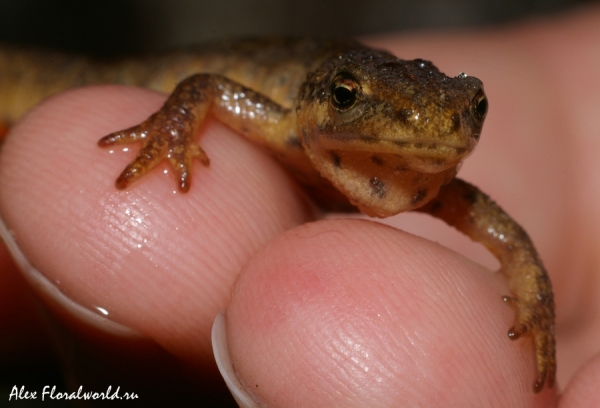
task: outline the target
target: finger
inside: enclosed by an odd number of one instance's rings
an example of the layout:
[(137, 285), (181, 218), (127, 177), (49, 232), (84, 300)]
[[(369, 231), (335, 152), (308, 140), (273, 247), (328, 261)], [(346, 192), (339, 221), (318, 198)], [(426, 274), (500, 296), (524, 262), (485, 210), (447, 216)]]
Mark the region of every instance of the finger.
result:
[[(164, 96), (131, 88), (104, 87), (77, 90), (58, 97), (40, 106), (15, 128), (4, 146), (0, 168), (0, 211), (26, 257), (39, 272), (37, 285), (60, 312), (75, 316), (86, 333), (86, 340), (135, 333), (153, 341), (170, 354), (191, 365), (214, 367), (209, 338), (210, 327), (215, 315), (227, 304), (231, 285), (242, 266), (256, 250), (272, 237), (310, 218), (310, 212), (285, 173), (262, 150), (233, 134), (224, 127), (213, 123), (203, 129), (202, 143), (212, 160), (210, 168), (195, 165), (194, 186), (188, 194), (178, 193), (173, 177), (158, 170), (124, 192), (114, 189), (114, 179), (131, 159), (137, 146), (109, 151), (97, 147), (96, 140), (112, 131), (133, 125), (151, 114), (164, 100)], [(104, 330), (103, 334), (88, 335), (92, 319), (96, 329)], [(111, 330), (115, 323), (133, 331)], [(69, 323), (68, 330), (75, 330), (76, 325)]]
[(555, 397), (554, 389), (535, 395), (531, 389), (534, 377), (533, 355), (530, 342), (514, 343), (507, 338), (506, 332), (512, 321), (512, 312), (501, 300), (506, 288), (500, 277), (433, 243), (382, 225), (363, 221), (338, 220), (310, 224), (290, 231), (267, 245), (244, 269), (234, 287), (231, 303), (227, 310), (227, 340), (232, 361), (242, 385), (259, 401), (269, 406), (548, 406)]
[(563, 408), (578, 407), (576, 408), (591, 407), (596, 407), (600, 398), (600, 355), (597, 355), (587, 363), (576, 373), (567, 386), (564, 392), (561, 396), (559, 408)]

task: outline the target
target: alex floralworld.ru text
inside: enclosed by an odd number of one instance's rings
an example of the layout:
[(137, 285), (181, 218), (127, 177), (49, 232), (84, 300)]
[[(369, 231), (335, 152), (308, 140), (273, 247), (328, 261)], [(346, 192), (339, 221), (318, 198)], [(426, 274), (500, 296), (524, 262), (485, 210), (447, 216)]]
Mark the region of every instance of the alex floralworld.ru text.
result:
[[(74, 392), (60, 392), (56, 390), (56, 386), (44, 386), (41, 393), (39, 395), (42, 401), (47, 400), (106, 400), (137, 399), (138, 395), (134, 393), (124, 393), (120, 396), (120, 387), (117, 387), (116, 390), (112, 391), (112, 386), (109, 386), (105, 392), (83, 391), (83, 386), (80, 386), (78, 390)], [(24, 386), (19, 387), (13, 386), (8, 399), (9, 401), (28, 400), (38, 399), (38, 391), (27, 391)]]

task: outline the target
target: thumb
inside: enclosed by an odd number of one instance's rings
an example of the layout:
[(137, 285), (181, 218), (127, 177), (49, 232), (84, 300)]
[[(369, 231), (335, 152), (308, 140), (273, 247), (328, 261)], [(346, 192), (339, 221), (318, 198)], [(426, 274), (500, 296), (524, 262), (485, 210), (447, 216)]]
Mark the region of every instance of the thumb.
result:
[(512, 322), (512, 311), (502, 303), (501, 297), (507, 290), (501, 278), (436, 244), (373, 222), (353, 220), (331, 220), (305, 225), (289, 231), (270, 243), (252, 259), (237, 280), (226, 315), (226, 341), (235, 375), (250, 398), (269, 407), (300, 406), (378, 406), (548, 406), (556, 398), (553, 389), (536, 396), (531, 390), (534, 372), (530, 344), (509, 342), (505, 332)]

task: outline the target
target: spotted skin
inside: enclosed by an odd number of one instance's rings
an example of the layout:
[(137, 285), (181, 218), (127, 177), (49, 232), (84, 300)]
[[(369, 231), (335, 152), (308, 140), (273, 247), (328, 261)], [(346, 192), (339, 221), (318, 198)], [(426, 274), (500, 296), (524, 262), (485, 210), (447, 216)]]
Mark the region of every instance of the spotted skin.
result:
[(515, 310), (515, 321), (508, 333), (511, 339), (529, 335), (533, 340), (537, 373), (534, 392), (553, 385), (556, 373), (553, 293), (548, 276), (530, 239), (523, 229), (487, 196), (475, 187), (456, 178), (457, 168), (478, 143), (488, 103), (480, 80), (463, 74), (449, 78), (426, 60), (402, 60), (384, 51), (372, 49), (353, 41), (329, 41), (300, 38), (272, 38), (224, 42), (143, 58), (135, 58), (109, 63), (98, 63), (85, 58), (0, 46), (0, 141), (10, 124), (43, 98), (66, 89), (87, 84), (118, 83), (146, 87), (171, 94), (163, 107), (139, 125), (107, 135), (98, 142), (103, 147), (118, 144), (141, 143), (139, 154), (117, 177), (116, 188), (124, 189), (165, 160), (172, 168), (180, 190), (185, 192), (191, 187), (194, 160), (209, 166), (209, 159), (196, 139), (197, 131), (208, 116), (213, 116), (243, 136), (266, 147), (324, 209), (339, 211), (361, 211), (370, 216), (387, 217), (404, 211), (417, 210), (438, 217), (488, 248), (500, 261), (502, 274), (506, 277), (511, 293), (503, 300)]

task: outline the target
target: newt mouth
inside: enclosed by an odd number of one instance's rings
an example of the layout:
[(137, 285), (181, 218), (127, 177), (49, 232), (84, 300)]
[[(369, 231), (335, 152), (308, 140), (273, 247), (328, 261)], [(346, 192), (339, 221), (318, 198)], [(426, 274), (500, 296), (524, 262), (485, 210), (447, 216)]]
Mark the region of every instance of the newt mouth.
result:
[(423, 141), (413, 142), (381, 139), (368, 137), (357, 137), (353, 136), (347, 137), (333, 137), (320, 138), (316, 146), (323, 150), (332, 151), (363, 153), (367, 155), (392, 155), (403, 158), (408, 168), (425, 173), (438, 173), (456, 166), (466, 158), (473, 150), (477, 143), (476, 139), (470, 138), (468, 144), (453, 144), (437, 141)]

